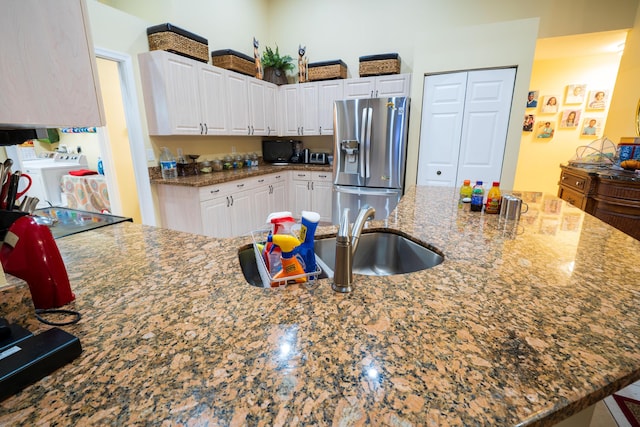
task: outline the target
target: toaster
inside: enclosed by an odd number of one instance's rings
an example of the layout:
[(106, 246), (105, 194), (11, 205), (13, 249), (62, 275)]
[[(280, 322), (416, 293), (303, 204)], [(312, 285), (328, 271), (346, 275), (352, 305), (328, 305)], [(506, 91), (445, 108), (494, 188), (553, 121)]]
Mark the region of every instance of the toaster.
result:
[(314, 153), (310, 153), (309, 162), (309, 163), (314, 164), (324, 164), (328, 163), (327, 153), (316, 152)]

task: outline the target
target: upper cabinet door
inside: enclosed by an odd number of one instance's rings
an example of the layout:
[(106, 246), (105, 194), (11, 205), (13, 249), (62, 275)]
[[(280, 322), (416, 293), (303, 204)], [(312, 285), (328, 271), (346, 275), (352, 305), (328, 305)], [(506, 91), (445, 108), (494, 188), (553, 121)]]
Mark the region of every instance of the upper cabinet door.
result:
[(260, 80), (252, 78), (248, 78), (248, 85), (249, 109), (249, 117), (250, 135), (267, 135), (267, 120), (266, 103), (267, 92), (265, 83)]
[(284, 136), (300, 136), (300, 130), (301, 112), (299, 106), (300, 101), (299, 88), (300, 84), (293, 84), (291, 85), (284, 85), (279, 88), (281, 103), (280, 102), (281, 119), (280, 134)]
[(226, 79), (228, 108), (229, 114), (229, 123), (230, 125), (228, 134), (233, 135), (251, 135), (251, 130), (249, 120), (249, 108), (247, 82), (247, 77), (238, 73), (228, 72)]
[(301, 119), (300, 123), (301, 131), (300, 135), (319, 135), (318, 114), (318, 84), (314, 82), (312, 83), (303, 83), (299, 85), (300, 87), (299, 109), (301, 113)]
[(226, 70), (217, 67), (209, 66), (202, 66), (199, 71), (200, 77), (200, 89), (201, 107), (202, 111), (201, 115), (203, 124), (203, 133), (209, 135), (226, 135), (228, 128), (228, 119), (227, 102), (225, 86), (225, 78)]
[(410, 74), (396, 74), (394, 75), (376, 76), (375, 92), (374, 97), (408, 97), (410, 94)]
[(140, 54), (139, 60), (149, 135), (197, 135), (205, 133), (202, 117), (199, 84), (199, 69), (200, 65), (197, 61), (162, 51), (153, 51)]
[(278, 107), (278, 86), (274, 84), (270, 83), (265, 83), (265, 106), (266, 112), (267, 136), (274, 136), (278, 134), (278, 118), (279, 114)]
[(333, 117), (334, 101), (343, 99), (343, 80), (318, 81), (318, 117), (319, 135), (333, 135)]
[(84, 0), (21, 0), (3, 2), (0, 17), (0, 38), (2, 45), (0, 52), (0, 126), (70, 127), (103, 126), (105, 121), (101, 95), (97, 77), (95, 55), (88, 25), (88, 15)]
[(346, 79), (344, 83), (344, 99), (355, 99), (372, 98), (375, 90), (375, 82), (373, 76), (368, 78), (356, 78)]

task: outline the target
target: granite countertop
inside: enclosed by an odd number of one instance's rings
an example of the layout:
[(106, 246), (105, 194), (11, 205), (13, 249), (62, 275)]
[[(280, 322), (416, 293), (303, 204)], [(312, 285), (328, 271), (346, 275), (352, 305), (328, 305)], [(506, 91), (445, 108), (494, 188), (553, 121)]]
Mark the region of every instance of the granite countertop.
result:
[[(87, 425), (163, 424), (168, 425), (381, 425), (486, 426), (552, 425), (640, 378), (640, 325), (638, 321), (640, 262), (640, 242), (550, 195), (522, 193), (530, 208), (517, 225), (501, 223), (497, 216), (458, 210), (453, 189), (420, 187), (408, 191), (390, 219), (370, 223), (372, 229), (391, 227), (437, 248), (446, 256), (443, 264), (422, 272), (386, 277), (355, 276), (353, 293), (334, 293), (327, 278), (315, 286), (295, 285), (273, 289), (255, 288), (244, 281), (237, 260), (238, 248), (250, 243), (250, 238), (218, 239), (129, 223), (118, 224), (57, 240), (77, 299), (68, 306), (83, 314), (80, 323), (63, 328), (80, 338), (84, 351), (78, 359), (0, 403), (0, 425), (26, 424)], [(7, 277), (15, 286), (0, 292), (0, 314), (36, 333), (49, 328), (35, 321), (28, 289), (20, 280)], [(334, 232), (334, 227), (322, 227), (316, 235)]]
[(262, 164), (257, 167), (243, 168), (222, 171), (183, 177), (179, 177), (175, 179), (163, 179), (159, 174), (159, 168), (153, 168), (153, 171), (150, 170), (150, 182), (154, 184), (175, 185), (181, 186), (200, 187), (218, 184), (246, 178), (284, 171), (294, 170), (305, 171), (309, 171), (332, 172), (332, 166), (328, 165), (312, 164), (296, 164), (292, 163), (285, 166), (276, 166), (269, 164)]

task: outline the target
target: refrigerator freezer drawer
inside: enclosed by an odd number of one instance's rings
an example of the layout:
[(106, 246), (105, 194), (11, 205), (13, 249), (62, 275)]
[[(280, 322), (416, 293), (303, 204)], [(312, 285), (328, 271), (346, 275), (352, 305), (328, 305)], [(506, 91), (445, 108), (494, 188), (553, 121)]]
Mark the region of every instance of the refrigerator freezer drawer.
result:
[(349, 217), (351, 222), (354, 221), (360, 208), (366, 205), (372, 206), (376, 210), (375, 217), (376, 220), (382, 220), (387, 219), (398, 203), (402, 195), (402, 189), (380, 189), (334, 185), (333, 190), (333, 198), (332, 223), (337, 225), (340, 221), (340, 217), (345, 207), (350, 209)]

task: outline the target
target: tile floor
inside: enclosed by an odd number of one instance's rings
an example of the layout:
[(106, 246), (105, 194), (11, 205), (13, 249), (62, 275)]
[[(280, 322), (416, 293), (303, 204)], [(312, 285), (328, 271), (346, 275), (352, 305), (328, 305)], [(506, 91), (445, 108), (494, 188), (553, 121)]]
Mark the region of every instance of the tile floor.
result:
[[(589, 427), (631, 427), (617, 405), (613, 397), (608, 397), (598, 403), (595, 408), (591, 423)], [(637, 400), (640, 400), (640, 381), (630, 385), (624, 389), (620, 390), (617, 394)]]

